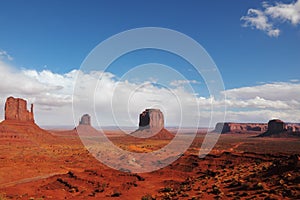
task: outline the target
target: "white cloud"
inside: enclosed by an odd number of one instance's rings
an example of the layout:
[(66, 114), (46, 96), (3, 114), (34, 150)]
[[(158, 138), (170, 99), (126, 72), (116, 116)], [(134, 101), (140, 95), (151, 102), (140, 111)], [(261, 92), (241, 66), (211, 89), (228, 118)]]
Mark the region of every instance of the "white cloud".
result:
[(298, 1), (289, 4), (279, 3), (274, 4), (276, 5), (271, 5), (265, 2), (262, 3), (263, 10), (253, 9), (254, 8), (249, 9), (246, 16), (241, 17), (241, 20), (244, 21), (243, 27), (249, 27), (264, 31), (265, 32), (271, 37), (277, 37), (279, 36), (281, 32), (278, 28), (274, 28), (274, 24), (277, 24), (287, 22), (285, 21), (292, 23), (290, 24), (296, 25), (300, 24), (300, 0), (296, 0)]
[(280, 33), (280, 30), (273, 27), (273, 24), (268, 21), (268, 17), (265, 14), (265, 13), (259, 10), (255, 9), (249, 9), (247, 15), (242, 17), (241, 20), (245, 21), (244, 22), (243, 26), (246, 27), (250, 27), (255, 28), (259, 30), (265, 31), (269, 36), (274, 37), (278, 37)]
[(0, 49), (0, 60), (4, 60), (3, 59), (5, 60), (6, 59), (10, 61), (13, 60), (13, 57), (9, 55), (6, 51)]
[(300, 1), (298, 0), (296, 2), (288, 4), (280, 3), (276, 3), (275, 7), (267, 4), (264, 5), (265, 9), (265, 13), (271, 17), (272, 18), (277, 18), (285, 22), (286, 21), (288, 21), (294, 25), (300, 24)]
[(260, 110), (251, 110), (243, 111), (245, 110), (237, 111), (233, 111), (229, 110), (226, 114), (228, 121), (233, 122), (252, 122), (256, 123), (258, 122), (267, 123), (269, 120), (274, 119), (281, 119), (286, 122), (299, 122), (300, 120), (300, 110), (287, 110), (283, 111), (279, 109), (280, 110), (267, 110), (264, 109)]
[(177, 87), (179, 86), (182, 86), (188, 84), (199, 84), (201, 83), (195, 80), (175, 80), (169, 83), (171, 84), (169, 85)]
[[(35, 103), (35, 114), (37, 123), (41, 125), (73, 125), (73, 120), (72, 101), (74, 84), (77, 76), (81, 76), (78, 89), (74, 97), (79, 106), (77, 110), (79, 116), (85, 113), (89, 113), (93, 115), (94, 110), (89, 108), (89, 101), (95, 97), (95, 111), (99, 121), (103, 125), (113, 125), (117, 122), (120, 126), (137, 126), (139, 113), (149, 107), (155, 107), (159, 108), (163, 111), (167, 125), (178, 126), (182, 121), (182, 125), (187, 126), (194, 124), (199, 121), (201, 126), (207, 126), (211, 116), (211, 104), (214, 104), (215, 114), (219, 120), (222, 120), (222, 113), (220, 109), (225, 102), (228, 108), (226, 121), (259, 122), (265, 122), (274, 117), (279, 118), (285, 121), (300, 121), (300, 82), (283, 82), (267, 83), (260, 85), (230, 89), (225, 92), (227, 97), (226, 102), (217, 101), (212, 97), (200, 97), (189, 91), (184, 87), (181, 87), (182, 84), (197, 83), (194, 81), (178, 80), (174, 80), (172, 88), (160, 87), (154, 83), (147, 81), (139, 83), (124, 80), (120, 81), (116, 79), (115, 75), (107, 72), (94, 71), (89, 73), (83, 73), (82, 71), (74, 70), (64, 74), (57, 74), (47, 70), (40, 71), (23, 69), (15, 69), (5, 63), (0, 61), (1, 81), (0, 90), (0, 114), (2, 119), (5, 99), (11, 95), (27, 99), (31, 103)], [(99, 76), (102, 76), (102, 81), (95, 91), (95, 86), (99, 80)], [(200, 111), (200, 117), (197, 111), (198, 104)], [(96, 125), (96, 119), (93, 117), (93, 124)], [(113, 108), (114, 116), (112, 113)]]
[(300, 80), (298, 79), (291, 79), (290, 82), (295, 83), (300, 82)]
[(25, 71), (20, 71), (13, 68), (4, 63), (4, 62), (0, 61), (0, 72), (1, 70), (0, 79), (1, 79), (0, 90), (3, 93), (19, 93), (28, 95), (32, 95), (47, 91), (55, 90), (56, 86), (46, 85), (27, 76), (24, 72)]
[(273, 101), (282, 101), (299, 100), (300, 98), (300, 83), (280, 82), (275, 82), (273, 83), (269, 83), (261, 85), (249, 87), (245, 87), (232, 89), (226, 91), (226, 95), (231, 99), (237, 99), (244, 100), (256, 98), (258, 96), (262, 98), (267, 99)]

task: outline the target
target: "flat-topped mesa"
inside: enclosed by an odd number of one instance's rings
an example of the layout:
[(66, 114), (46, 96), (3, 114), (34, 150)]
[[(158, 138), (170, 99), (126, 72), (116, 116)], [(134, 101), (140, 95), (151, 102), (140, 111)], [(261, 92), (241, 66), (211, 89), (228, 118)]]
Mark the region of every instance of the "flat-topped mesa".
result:
[(298, 123), (284, 123), (282, 120), (278, 119), (273, 119), (268, 122), (268, 130), (265, 132), (257, 136), (260, 137), (300, 137), (300, 131), (299, 133), (300, 128), (300, 124)]
[(34, 123), (33, 104), (31, 104), (31, 109), (29, 112), (27, 109), (27, 101), (23, 99), (20, 98), (8, 97), (5, 104), (5, 120), (9, 121), (24, 122), (32, 122)]
[(288, 123), (290, 122), (285, 123), (281, 120), (277, 119), (273, 119), (266, 123), (243, 123), (223, 122), (217, 123), (213, 132), (220, 133), (256, 133), (262, 133), (258, 136), (264, 137), (265, 136), (277, 135), (280, 136), (280, 134), (285, 133), (290, 134), (299, 135), (300, 131), (300, 123)]
[(99, 132), (93, 126), (92, 128), (91, 121), (91, 116), (89, 114), (84, 114), (80, 119), (79, 121), (79, 125), (74, 128), (79, 136), (99, 136)]
[(144, 109), (146, 110), (142, 112), (139, 117), (139, 129), (160, 129), (164, 128), (164, 117), (162, 112), (158, 109)]
[(84, 114), (81, 118), (79, 122), (79, 125), (87, 125), (91, 126), (91, 119), (90, 115), (86, 114)]
[(164, 117), (162, 112), (158, 109), (145, 109), (139, 116), (139, 128), (135, 131), (131, 133), (131, 137), (132, 136), (139, 138), (144, 138), (158, 140), (171, 140), (174, 138), (174, 134), (170, 133), (167, 129), (164, 128)]
[(214, 132), (221, 133), (235, 133), (250, 132), (263, 132), (267, 130), (267, 124), (263, 123), (242, 123), (224, 122), (219, 122), (221, 123), (217, 123), (215, 128)]
[(277, 134), (283, 132), (285, 129), (285, 123), (282, 121), (278, 119), (272, 119), (274, 120), (270, 120), (268, 123), (268, 129), (267, 131), (271, 134)]

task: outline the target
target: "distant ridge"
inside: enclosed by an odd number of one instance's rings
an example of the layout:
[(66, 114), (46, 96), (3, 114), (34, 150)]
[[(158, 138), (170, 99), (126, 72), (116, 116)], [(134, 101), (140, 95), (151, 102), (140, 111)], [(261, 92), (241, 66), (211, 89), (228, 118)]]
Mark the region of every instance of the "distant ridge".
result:
[[(249, 133), (256, 134), (254, 133), (268, 135), (270, 131), (273, 132), (272, 129), (272, 125), (270, 129), (269, 123), (245, 123), (225, 122), (220, 122), (216, 124), (215, 128), (212, 132), (220, 133), (224, 134), (231, 133), (240, 133), (242, 134)], [(280, 120), (278, 119), (273, 119), (275, 120), (270, 120), (271, 124), (273, 122), (283, 123), (281, 126), (281, 132), (286, 131), (290, 133), (295, 132), (293, 133), (300, 132), (300, 123), (284, 123)]]
[(292, 125), (288, 123), (289, 124), (284, 123), (282, 120), (277, 119), (273, 119), (268, 122), (268, 130), (265, 132), (257, 136), (258, 137), (266, 137), (281, 138), (300, 137), (300, 127), (297, 123), (293, 123)]

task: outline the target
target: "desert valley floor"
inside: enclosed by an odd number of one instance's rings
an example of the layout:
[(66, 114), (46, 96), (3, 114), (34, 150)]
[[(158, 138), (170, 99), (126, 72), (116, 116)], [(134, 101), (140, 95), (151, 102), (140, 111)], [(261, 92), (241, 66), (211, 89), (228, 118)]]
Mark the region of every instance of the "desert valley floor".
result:
[[(300, 142), (299, 138), (262, 138), (252, 137), (254, 134), (222, 134), (212, 151), (205, 158), (199, 158), (199, 149), (205, 135), (201, 133), (197, 134), (192, 145), (177, 161), (166, 167), (150, 173), (137, 173), (122, 172), (109, 168), (94, 158), (84, 147), (76, 134), (75, 130), (63, 131), (45, 131), (36, 127), (26, 129), (26, 133), (19, 133), (22, 127), (17, 128), (7, 124), (5, 130), (0, 130), (2, 135), (0, 139), (0, 199), (118, 199), (140, 199), (144, 200), (155, 199), (269, 199), (300, 199), (300, 163), (299, 165)], [(135, 152), (150, 152), (167, 144), (171, 140), (149, 139), (136, 139), (128, 137), (117, 131), (105, 131), (108, 138), (121, 148)], [(29, 137), (21, 137), (25, 134)]]

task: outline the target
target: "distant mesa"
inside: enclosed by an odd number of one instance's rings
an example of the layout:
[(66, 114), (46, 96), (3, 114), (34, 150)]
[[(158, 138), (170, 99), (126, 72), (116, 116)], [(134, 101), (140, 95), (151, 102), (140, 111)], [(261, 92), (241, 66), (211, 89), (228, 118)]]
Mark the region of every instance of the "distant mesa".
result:
[(139, 117), (139, 129), (160, 129), (164, 128), (164, 117), (162, 112), (158, 109), (147, 109), (141, 113)]
[(222, 133), (247, 133), (253, 132), (251, 133), (265, 132), (267, 129), (267, 124), (265, 123), (243, 123), (225, 122), (219, 122), (221, 123), (217, 123), (213, 132)]
[(265, 132), (257, 136), (260, 137), (300, 137), (300, 123), (284, 123), (282, 120), (278, 119), (273, 119), (268, 122), (268, 130)]
[(274, 120), (270, 120), (268, 123), (268, 132), (273, 133), (271, 134), (276, 134), (284, 131), (285, 127), (285, 126), (284, 122), (278, 119), (272, 119)]
[(97, 130), (93, 127), (92, 128), (91, 121), (91, 116), (89, 114), (85, 114), (80, 118), (79, 123), (80, 124), (76, 127), (75, 128), (76, 132), (77, 130), (78, 135), (83, 136), (99, 136), (99, 131)]
[(164, 117), (162, 112), (158, 109), (145, 109), (139, 116), (139, 126), (138, 130), (135, 131), (130, 135), (141, 138), (156, 139), (164, 139), (169, 140), (174, 138), (174, 135), (164, 128)]
[(86, 114), (84, 114), (79, 121), (79, 125), (87, 125), (91, 126), (91, 119), (90, 115)]
[(33, 104), (31, 104), (31, 109), (29, 112), (27, 109), (27, 101), (23, 99), (20, 98), (8, 97), (5, 104), (5, 120), (9, 120), (19, 122), (32, 122), (34, 123)]
[(225, 134), (232, 133), (239, 133), (243, 134), (248, 133), (257, 133), (259, 137), (269, 137), (267, 136), (276, 137), (299, 137), (300, 135), (300, 123), (284, 123), (282, 120), (278, 119), (273, 119), (266, 123), (241, 123), (227, 122), (223, 122), (217, 123), (213, 132)]

